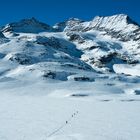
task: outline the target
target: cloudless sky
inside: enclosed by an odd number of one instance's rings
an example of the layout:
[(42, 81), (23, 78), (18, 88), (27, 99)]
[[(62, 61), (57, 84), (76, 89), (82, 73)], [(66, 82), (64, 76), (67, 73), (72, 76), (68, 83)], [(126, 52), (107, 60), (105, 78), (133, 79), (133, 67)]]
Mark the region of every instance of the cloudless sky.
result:
[(93, 19), (96, 15), (106, 16), (116, 14), (122, 13), (127, 14), (134, 20), (139, 23), (140, 23), (140, 0), (0, 0), (0, 25), (3, 25), (7, 23), (17, 21), (21, 19), (26, 18), (34, 17), (38, 19), (43, 22), (45, 22), (51, 25), (52, 25), (58, 22), (63, 21), (71, 17), (76, 17), (85, 20), (89, 20)]

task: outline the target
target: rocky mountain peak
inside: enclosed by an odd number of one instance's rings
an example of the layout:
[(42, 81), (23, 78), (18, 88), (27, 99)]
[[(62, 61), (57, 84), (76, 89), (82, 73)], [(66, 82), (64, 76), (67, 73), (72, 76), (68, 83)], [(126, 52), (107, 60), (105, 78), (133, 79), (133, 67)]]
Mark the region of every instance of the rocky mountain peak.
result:
[(59, 31), (63, 31), (69, 29), (70, 29), (75, 26), (80, 24), (80, 23), (84, 22), (84, 21), (77, 18), (69, 18), (69, 19), (63, 22), (62, 22), (55, 24), (54, 28)]
[(23, 19), (18, 22), (14, 22), (6, 25), (2, 30), (2, 32), (16, 32), (31, 33), (36, 33), (48, 31), (53, 31), (53, 28), (50, 26), (46, 24), (39, 21), (33, 17), (28, 19)]
[(91, 23), (92, 25), (92, 27), (101, 28), (106, 28), (111, 29), (120, 30), (129, 25), (130, 24), (139, 25), (135, 23), (128, 15), (122, 14), (117, 14), (117, 15), (102, 17), (104, 16), (98, 16), (93, 19)]

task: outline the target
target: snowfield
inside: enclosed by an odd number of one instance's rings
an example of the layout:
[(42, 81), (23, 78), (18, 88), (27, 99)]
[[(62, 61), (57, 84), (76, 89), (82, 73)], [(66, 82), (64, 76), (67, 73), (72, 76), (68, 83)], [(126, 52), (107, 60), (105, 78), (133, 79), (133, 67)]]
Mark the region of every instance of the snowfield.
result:
[(139, 140), (140, 136), (140, 127), (139, 122), (140, 112), (139, 114), (140, 106), (140, 97), (135, 95), (131, 96), (123, 95), (109, 95), (105, 96), (83, 97), (51, 97), (46, 95), (42, 95), (36, 93), (33, 96), (33, 92), (31, 95), (21, 95), (19, 90), (19, 95), (15, 95), (8, 93), (5, 95), (1, 95), (0, 102), (0, 139), (3, 140), (11, 140), (11, 138), (15, 140), (70, 140), (94, 140), (92, 139), (99, 140)]
[(114, 67), (114, 71), (117, 73), (122, 73), (135, 76), (140, 76), (140, 65), (131, 65), (123, 64), (119, 65), (119, 63), (117, 66), (117, 64), (112, 67)]
[[(122, 84), (106, 81), (100, 80), (96, 82), (89, 82), (85, 83), (81, 82), (60, 82), (51, 80), (51, 81), (35, 83), (30, 84), (25, 82), (16, 81), (8, 82), (9, 85), (6, 90), (7, 82), (0, 84), (1, 88), (0, 99), (0, 140), (11, 140), (11, 138), (15, 140), (74, 140), (94, 140), (92, 139), (99, 140), (139, 140), (140, 136), (140, 127), (139, 123), (140, 113), (140, 96), (135, 94), (125, 94), (122, 88), (129, 90), (129, 84), (121, 83)], [(139, 83), (134, 86), (140, 86)]]

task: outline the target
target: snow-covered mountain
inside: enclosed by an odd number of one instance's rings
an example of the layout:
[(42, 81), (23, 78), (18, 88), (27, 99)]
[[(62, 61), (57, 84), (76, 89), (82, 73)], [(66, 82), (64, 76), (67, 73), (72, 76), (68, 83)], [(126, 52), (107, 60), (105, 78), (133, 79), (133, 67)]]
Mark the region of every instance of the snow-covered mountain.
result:
[(91, 21), (85, 21), (75, 18), (71, 18), (66, 21), (58, 23), (52, 27), (33, 18), (29, 19), (25, 19), (18, 22), (11, 23), (4, 26), (0, 27), (0, 140), (83, 140), (140, 140), (140, 127), (139, 123), (140, 113), (140, 84), (140, 26), (132, 20), (127, 15), (122, 14), (106, 17), (96, 17)]
[(122, 14), (106, 17), (101, 17), (97, 16), (91, 21), (85, 21), (75, 18), (71, 18), (68, 20), (57, 24), (52, 27), (33, 18), (29, 19), (24, 19), (18, 22), (8, 24), (2, 27), (1, 26), (0, 39), (1, 44), (0, 47), (1, 60), (0, 58), (1, 76), (2, 78), (7, 77), (17, 78), (21, 79), (26, 77), (39, 77), (52, 78), (60, 80), (67, 80), (76, 75), (80, 74), (79, 78), (91, 80), (92, 78), (89, 76), (84, 76), (89, 74), (94, 76), (95, 73), (102, 72), (104, 73), (109, 72), (113, 72), (117, 71), (115, 65), (123, 64), (134, 65), (139, 65), (140, 55), (140, 26), (132, 20), (126, 15)]
[(121, 15), (116, 15), (108, 17), (95, 17), (92, 21), (86, 22), (76, 22), (72, 21), (73, 25), (72, 27), (68, 25), (64, 30), (71, 41), (75, 42), (77, 44), (78, 48), (82, 50), (84, 53), (81, 58), (89, 64), (93, 66), (102, 67), (106, 67), (110, 69), (108, 70), (112, 70), (112, 66), (116, 63), (136, 63), (139, 61), (140, 55), (140, 51), (139, 47), (140, 43), (140, 29), (139, 25), (134, 22), (126, 15), (120, 14)]
[(24, 19), (18, 22), (11, 23), (6, 25), (6, 26), (3, 27), (2, 32), (11, 32), (26, 33), (36, 33), (48, 31), (53, 31), (53, 28), (50, 26), (35, 19), (36, 18), (32, 18), (30, 19)]

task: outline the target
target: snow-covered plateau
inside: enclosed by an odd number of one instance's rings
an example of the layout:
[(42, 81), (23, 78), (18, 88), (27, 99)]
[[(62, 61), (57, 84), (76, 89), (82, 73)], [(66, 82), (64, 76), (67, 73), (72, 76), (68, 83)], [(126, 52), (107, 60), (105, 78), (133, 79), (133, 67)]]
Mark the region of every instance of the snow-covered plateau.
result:
[(24, 19), (18, 22), (10, 23), (4, 26), (0, 27), (0, 140), (140, 140), (140, 51), (140, 26), (128, 16), (124, 14), (119, 14), (106, 17), (96, 17), (90, 21), (85, 21), (75, 18), (71, 18), (66, 21), (58, 23), (53, 26), (43, 23), (34, 18), (28, 19)]

